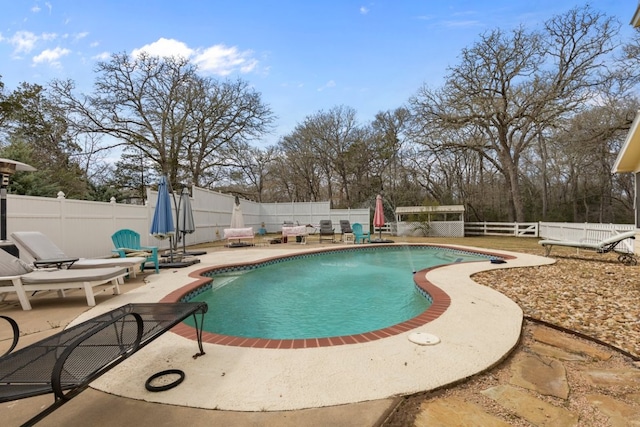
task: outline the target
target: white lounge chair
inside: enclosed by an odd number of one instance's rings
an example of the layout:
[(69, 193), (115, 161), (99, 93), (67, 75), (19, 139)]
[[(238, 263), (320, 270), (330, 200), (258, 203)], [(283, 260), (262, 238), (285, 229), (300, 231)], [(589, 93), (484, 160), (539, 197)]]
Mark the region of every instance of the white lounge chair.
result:
[(636, 231), (630, 231), (618, 234), (598, 242), (572, 241), (550, 240), (541, 240), (537, 242), (545, 248), (545, 256), (549, 256), (553, 246), (558, 246), (573, 247), (580, 249), (594, 250), (598, 253), (605, 253), (614, 252), (619, 254), (618, 260), (626, 265), (637, 265), (637, 258), (630, 250), (621, 248), (620, 243), (627, 239), (635, 239)]
[(122, 267), (112, 267), (70, 270), (66, 269), (44, 270), (34, 270), (27, 264), (5, 251), (0, 249), (0, 295), (0, 301), (4, 300), (8, 292), (16, 292), (23, 310), (32, 310), (28, 294), (38, 291), (45, 291), (56, 290), (60, 296), (64, 297), (64, 291), (68, 289), (83, 289), (89, 306), (96, 306), (94, 287), (107, 284), (114, 290), (114, 294), (120, 294), (119, 284), (127, 274), (127, 269)]
[(80, 258), (74, 261), (75, 258), (66, 255), (55, 243), (42, 233), (37, 231), (22, 231), (11, 233), (12, 239), (32, 257), (35, 265), (47, 267), (56, 266), (59, 268), (64, 265), (68, 265), (69, 269), (80, 269), (112, 267), (126, 267), (131, 277), (135, 278), (137, 270), (141, 269), (142, 263), (146, 262), (146, 257), (108, 258)]

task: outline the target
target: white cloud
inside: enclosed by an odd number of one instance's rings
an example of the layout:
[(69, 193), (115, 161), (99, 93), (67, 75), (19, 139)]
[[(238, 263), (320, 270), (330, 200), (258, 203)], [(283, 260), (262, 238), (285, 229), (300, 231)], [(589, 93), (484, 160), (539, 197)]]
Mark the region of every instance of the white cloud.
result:
[(14, 46), (14, 54), (27, 53), (33, 49), (38, 38), (34, 33), (26, 31), (18, 31), (9, 39), (9, 43)]
[(188, 58), (192, 56), (193, 52), (185, 43), (172, 39), (161, 38), (157, 41), (132, 51), (132, 56), (138, 56), (143, 52), (148, 54), (148, 55), (160, 57), (177, 57)]
[(287, 88), (291, 87), (294, 88), (302, 88), (304, 87), (304, 83), (300, 82), (284, 82), (280, 84), (280, 87)]
[(103, 52), (93, 56), (92, 59), (98, 60), (100, 61), (104, 61), (108, 60), (111, 56), (112, 55), (108, 52)]
[(48, 63), (54, 66), (59, 66), (60, 64), (59, 59), (71, 53), (69, 49), (57, 47), (54, 49), (47, 49), (43, 51), (38, 55), (33, 57), (32, 61), (34, 65), (42, 63)]
[(189, 47), (184, 43), (173, 39), (160, 38), (159, 40), (132, 51), (132, 56), (137, 56), (143, 52), (153, 56), (164, 57), (180, 57), (192, 60), (198, 66), (199, 70), (205, 73), (225, 76), (237, 71), (241, 73), (248, 73), (256, 69), (259, 61), (253, 57), (253, 52), (249, 50), (241, 51), (236, 47), (228, 47), (222, 44), (214, 45), (210, 47), (202, 49), (193, 49)]
[(370, 11), (369, 10), (367, 7), (363, 6), (361, 6), (359, 10), (361, 14), (365, 15), (366, 14)]
[(42, 35), (40, 37), (42, 40), (47, 41), (55, 40), (57, 38), (57, 34), (55, 33), (42, 33)]
[(73, 39), (75, 40), (73, 41), (78, 41), (82, 39), (83, 39), (89, 35), (89, 32), (82, 32), (74, 35)]
[(31, 12), (36, 13), (40, 12), (41, 10), (41, 8), (37, 5), (36, 5), (31, 8)]
[(475, 20), (449, 20), (447, 21), (443, 21), (442, 23), (443, 27), (454, 28), (479, 27), (482, 26), (482, 22)]
[(251, 57), (252, 51), (247, 51), (241, 52), (235, 47), (230, 47), (220, 44), (208, 48), (200, 52), (194, 57), (194, 61), (202, 71), (223, 76), (228, 75), (237, 70), (243, 73), (250, 73), (257, 65), (258, 61)]
[(332, 88), (336, 86), (336, 84), (334, 80), (330, 80), (323, 86), (318, 88), (317, 90), (319, 91), (323, 91), (323, 90)]

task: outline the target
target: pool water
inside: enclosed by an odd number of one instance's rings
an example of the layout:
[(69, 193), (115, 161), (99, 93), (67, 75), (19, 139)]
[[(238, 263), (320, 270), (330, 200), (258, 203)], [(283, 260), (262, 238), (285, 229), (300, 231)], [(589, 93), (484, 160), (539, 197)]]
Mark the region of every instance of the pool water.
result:
[(287, 339), (318, 338), (358, 334), (388, 327), (408, 320), (425, 311), (431, 302), (417, 290), (413, 281), (413, 271), (458, 262), (486, 260), (486, 256), (447, 249), (431, 247), (394, 246), (363, 250), (346, 250), (293, 257), (256, 268), (230, 273), (213, 274), (212, 288), (194, 297), (190, 301), (206, 301), (209, 306), (203, 329), (212, 333), (252, 338)]

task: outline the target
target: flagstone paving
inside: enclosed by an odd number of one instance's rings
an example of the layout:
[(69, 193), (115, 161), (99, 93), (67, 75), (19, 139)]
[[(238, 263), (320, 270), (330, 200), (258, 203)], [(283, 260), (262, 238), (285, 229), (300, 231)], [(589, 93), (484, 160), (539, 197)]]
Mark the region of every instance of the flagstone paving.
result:
[(388, 427), (395, 426), (437, 427), (442, 426), (541, 426), (545, 427), (598, 426), (640, 426), (640, 363), (614, 349), (529, 321), (525, 325), (522, 344), (503, 364), (455, 387), (410, 397), (396, 412), (411, 412), (411, 399), (415, 399), (414, 404), (415, 418), (391, 416), (384, 425)]

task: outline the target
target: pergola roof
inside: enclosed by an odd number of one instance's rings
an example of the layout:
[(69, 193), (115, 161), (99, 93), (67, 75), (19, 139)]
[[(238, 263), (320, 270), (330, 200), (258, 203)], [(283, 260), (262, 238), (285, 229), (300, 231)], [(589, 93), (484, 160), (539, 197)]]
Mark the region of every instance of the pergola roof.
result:
[(403, 215), (421, 213), (462, 213), (466, 210), (463, 205), (446, 205), (444, 206), (419, 206), (401, 207), (397, 207), (395, 211), (396, 215)]

